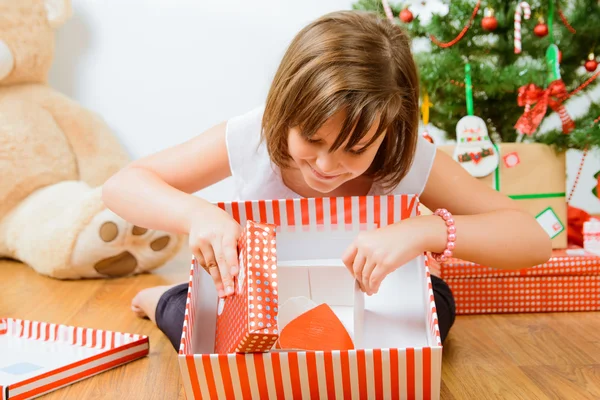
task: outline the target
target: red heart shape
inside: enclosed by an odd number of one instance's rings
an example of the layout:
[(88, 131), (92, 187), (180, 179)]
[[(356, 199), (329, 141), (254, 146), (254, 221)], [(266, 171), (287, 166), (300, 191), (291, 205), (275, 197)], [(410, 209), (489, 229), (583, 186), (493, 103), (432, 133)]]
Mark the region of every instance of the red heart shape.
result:
[(469, 154), (472, 160), (475, 164), (477, 164), (481, 161), (482, 157), (481, 158), (481, 153), (475, 153), (471, 152)]

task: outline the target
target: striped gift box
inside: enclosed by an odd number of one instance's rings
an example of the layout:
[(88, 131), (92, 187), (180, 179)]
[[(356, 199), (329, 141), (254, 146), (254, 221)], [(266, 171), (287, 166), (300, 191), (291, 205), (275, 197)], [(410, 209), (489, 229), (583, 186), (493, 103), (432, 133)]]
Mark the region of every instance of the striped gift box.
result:
[(70, 384), (146, 356), (149, 352), (149, 341), (147, 336), (98, 330), (41, 322), (7, 318), (2, 318), (0, 324), (0, 399), (30, 399), (43, 395)]
[[(193, 258), (191, 268), (185, 317), (179, 353), (180, 369), (187, 399), (233, 399), (352, 398), (437, 399), (440, 394), (442, 349), (430, 276), (425, 255), (418, 257), (387, 276), (376, 296), (365, 296), (365, 319), (363, 337), (365, 348), (346, 351), (276, 351), (248, 354), (214, 354), (217, 296), (212, 281)], [(363, 226), (383, 226), (418, 215), (418, 199), (412, 195), (281, 200), (218, 204), (242, 224), (249, 220), (277, 225), (282, 232), (310, 230), (310, 236), (323, 249), (333, 248), (339, 244), (329, 243), (327, 238), (343, 232), (357, 233)], [(303, 248), (308, 255), (312, 253), (310, 247)]]
[(418, 197), (410, 195), (400, 195), (396, 196), (371, 196), (303, 199), (293, 199), (222, 203), (218, 203), (218, 206), (227, 212), (242, 225), (248, 220), (264, 223), (273, 224), (280, 227), (289, 228), (298, 227), (324, 229), (358, 229), (362, 226), (384, 226), (408, 218), (416, 213), (418, 209)]

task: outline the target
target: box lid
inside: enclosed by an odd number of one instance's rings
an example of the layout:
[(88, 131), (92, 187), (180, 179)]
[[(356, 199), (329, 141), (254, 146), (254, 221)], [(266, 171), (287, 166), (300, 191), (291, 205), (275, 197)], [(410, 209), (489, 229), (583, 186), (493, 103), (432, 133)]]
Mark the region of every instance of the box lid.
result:
[(37, 397), (78, 381), (146, 356), (149, 352), (149, 340), (147, 336), (86, 328), (11, 318), (0, 318), (0, 399), (18, 398), (23, 399)]

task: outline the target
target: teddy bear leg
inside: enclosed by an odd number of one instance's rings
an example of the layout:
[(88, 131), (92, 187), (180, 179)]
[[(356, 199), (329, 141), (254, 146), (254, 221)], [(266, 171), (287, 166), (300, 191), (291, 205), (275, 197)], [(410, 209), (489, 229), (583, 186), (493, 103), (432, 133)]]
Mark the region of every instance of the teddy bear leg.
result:
[(25, 200), (0, 223), (0, 249), (4, 248), (6, 255), (24, 262), (28, 264), (41, 274), (61, 279), (69, 279), (111, 277), (130, 275), (152, 270), (162, 265), (177, 253), (182, 242), (181, 237), (163, 232), (144, 229), (128, 223), (107, 209), (101, 200), (101, 188), (91, 188), (83, 182), (75, 181), (65, 181), (36, 191)]

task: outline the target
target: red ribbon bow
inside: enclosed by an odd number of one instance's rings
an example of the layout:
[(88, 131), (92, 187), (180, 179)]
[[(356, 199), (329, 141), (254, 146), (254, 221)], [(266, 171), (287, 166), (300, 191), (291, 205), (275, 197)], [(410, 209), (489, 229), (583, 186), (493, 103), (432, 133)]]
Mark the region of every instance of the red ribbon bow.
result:
[[(520, 107), (525, 107), (525, 111), (515, 125), (516, 129), (523, 134), (532, 135), (538, 128), (546, 113), (548, 105), (553, 110), (559, 114), (562, 124), (563, 133), (568, 134), (575, 128), (575, 123), (568, 114), (562, 103), (569, 96), (565, 85), (562, 80), (556, 80), (549, 85), (547, 89), (542, 89), (533, 84), (526, 85), (519, 88), (517, 102)], [(530, 107), (535, 104), (533, 108)]]

